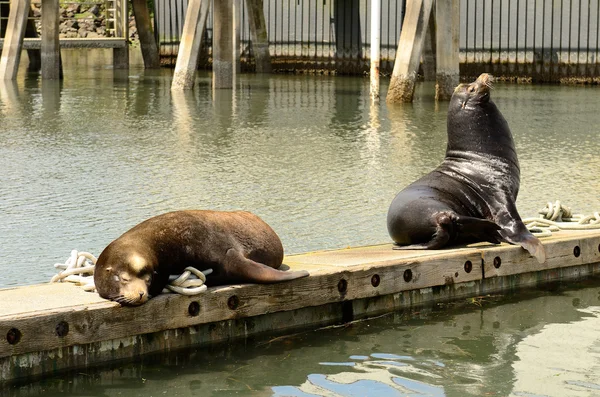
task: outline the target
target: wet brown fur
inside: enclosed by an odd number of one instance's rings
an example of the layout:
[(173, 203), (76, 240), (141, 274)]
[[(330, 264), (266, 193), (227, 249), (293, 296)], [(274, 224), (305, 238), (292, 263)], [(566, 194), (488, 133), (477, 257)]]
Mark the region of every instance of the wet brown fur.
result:
[(284, 255), (282, 243), (271, 227), (254, 214), (242, 211), (229, 212), (201, 210), (189, 210), (166, 213), (149, 219), (137, 225), (109, 244), (98, 258), (94, 278), (96, 288), (102, 297), (116, 301), (124, 305), (138, 305), (144, 303), (151, 297), (160, 293), (167, 283), (170, 275), (182, 273), (185, 267), (191, 266), (201, 270), (211, 268), (214, 272), (207, 277), (207, 286), (240, 283), (274, 283), (309, 276), (307, 271), (284, 271), (276, 270), (281, 266)]

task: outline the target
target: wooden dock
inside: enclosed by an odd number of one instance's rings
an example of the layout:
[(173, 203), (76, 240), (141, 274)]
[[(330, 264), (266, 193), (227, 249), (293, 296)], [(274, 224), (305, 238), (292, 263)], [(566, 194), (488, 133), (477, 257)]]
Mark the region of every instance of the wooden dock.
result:
[(519, 288), (557, 281), (580, 279), (600, 274), (600, 231), (563, 231), (542, 239), (548, 255), (547, 263), (540, 264), (522, 248), (504, 244), (496, 246), (482, 243), (453, 249), (433, 251), (394, 251), (391, 244), (326, 251), (287, 256), (284, 263), (292, 269), (308, 269), (310, 277), (274, 285), (237, 285), (209, 288), (207, 292), (191, 297), (170, 294), (158, 296), (142, 306), (130, 308), (108, 301), (71, 284), (45, 284), (0, 290), (0, 383), (118, 360), (126, 360), (145, 354), (204, 344), (218, 343), (262, 333), (283, 333), (341, 323), (394, 311), (442, 302), (510, 291)]

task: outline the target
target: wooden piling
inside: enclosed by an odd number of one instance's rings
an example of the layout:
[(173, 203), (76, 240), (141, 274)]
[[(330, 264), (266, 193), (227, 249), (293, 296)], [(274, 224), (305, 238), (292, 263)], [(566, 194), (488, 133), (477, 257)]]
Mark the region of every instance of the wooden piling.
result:
[(124, 38), (126, 45), (123, 47), (113, 48), (113, 69), (117, 70), (122, 69), (129, 69), (129, 62), (128, 29), (129, 25), (128, 18), (128, 5), (126, 0), (115, 0), (115, 32), (117, 37)]
[(241, 20), (242, 0), (233, 0), (233, 20), (232, 25), (233, 33), (232, 31), (233, 39), (233, 51), (234, 73), (234, 82), (237, 75), (241, 74), (241, 58), (240, 60), (241, 50), (240, 48), (241, 44)]
[(246, 3), (248, 11), (248, 18), (252, 48), (254, 55), (257, 73), (271, 73), (272, 69), (266, 25), (264, 14), (263, 0), (246, 0)]
[(460, 79), (459, 64), (459, 37), (460, 15), (460, 0), (436, 1), (435, 15), (436, 21), (436, 92), (435, 96), (436, 100), (450, 100), (455, 88), (458, 84)]
[(184, 25), (178, 52), (171, 89), (192, 89), (194, 85), (202, 37), (206, 24), (210, 4), (211, 0), (190, 0), (187, 8)]
[(160, 61), (157, 44), (154, 36), (150, 18), (149, 8), (148, 10), (147, 0), (131, 0), (132, 8), (135, 19), (137, 29), (145, 68), (150, 69), (160, 68)]
[(54, 80), (62, 78), (60, 55), (59, 32), (59, 0), (45, 0), (43, 4), (42, 13), (41, 17), (43, 29), (41, 41), (41, 65), (42, 79)]
[(232, 36), (233, 4), (233, 0), (215, 0), (213, 3), (213, 64), (213, 89), (224, 89), (233, 87), (233, 40)]
[(0, 79), (11, 80), (16, 79), (20, 60), (26, 26), (27, 18), (29, 14), (30, 6), (30, 0), (12, 0), (10, 4), (10, 11), (7, 26), (6, 35), (4, 39), (4, 43), (0, 60)]
[(372, 0), (371, 5), (371, 32), (370, 55), (370, 97), (373, 102), (378, 102), (380, 97), (379, 90), (379, 77), (380, 55), (380, 29), (381, 7), (381, 0)]
[(436, 42), (437, 38), (436, 33), (436, 27), (435, 12), (432, 10), (427, 30), (422, 52), (422, 65), (424, 81), (436, 81)]
[(413, 98), (415, 85), (425, 36), (432, 8), (433, 0), (413, 0), (407, 2), (407, 7), (396, 56), (391, 80), (386, 100), (388, 103), (411, 102)]
[[(29, 60), (29, 64), (27, 68), (28, 72), (37, 72), (41, 70), (41, 49), (27, 49), (27, 53)], [(34, 14), (32, 8), (30, 8), (26, 26), (25, 34), (25, 38), (37, 38), (38, 36), (37, 30), (33, 18)]]

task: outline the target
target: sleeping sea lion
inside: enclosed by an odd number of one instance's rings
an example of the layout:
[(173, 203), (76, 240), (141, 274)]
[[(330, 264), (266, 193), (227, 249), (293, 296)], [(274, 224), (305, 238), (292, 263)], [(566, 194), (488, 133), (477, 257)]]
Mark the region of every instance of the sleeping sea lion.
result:
[(94, 280), (97, 291), (104, 298), (116, 301), (124, 305), (139, 305), (161, 292), (168, 282), (170, 275), (180, 274), (189, 266), (202, 270), (210, 268), (214, 271), (207, 277), (206, 286), (240, 283), (276, 283), (308, 276), (308, 271), (278, 271), (285, 254), (281, 241), (271, 227), (254, 214), (242, 211), (228, 212), (200, 210), (188, 210), (167, 213), (153, 217), (135, 226), (108, 245), (99, 256), (94, 274)]

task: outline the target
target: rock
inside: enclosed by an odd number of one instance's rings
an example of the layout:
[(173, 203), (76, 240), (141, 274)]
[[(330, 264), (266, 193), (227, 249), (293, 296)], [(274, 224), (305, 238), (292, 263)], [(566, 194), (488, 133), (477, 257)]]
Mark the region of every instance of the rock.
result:
[(96, 32), (90, 32), (87, 34), (87, 38), (97, 38), (102, 37)]
[(89, 12), (95, 16), (98, 16), (100, 12), (100, 7), (96, 4), (92, 6), (88, 11)]
[(88, 36), (89, 32), (84, 28), (80, 28), (78, 32), (78, 36), (82, 38), (86, 38)]
[(81, 7), (79, 3), (72, 3), (68, 5), (65, 12), (75, 14), (80, 13)]

